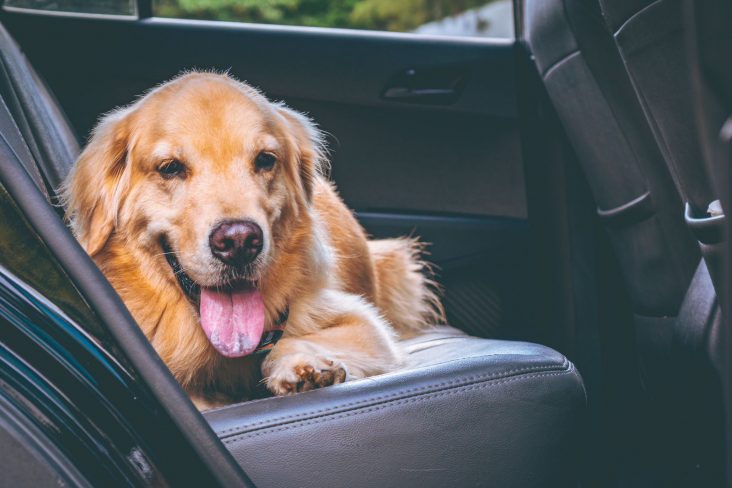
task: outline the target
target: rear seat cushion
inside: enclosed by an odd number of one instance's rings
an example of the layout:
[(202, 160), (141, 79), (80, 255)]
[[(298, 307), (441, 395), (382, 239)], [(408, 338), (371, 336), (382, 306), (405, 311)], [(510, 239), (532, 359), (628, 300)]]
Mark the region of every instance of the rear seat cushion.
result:
[(401, 371), (291, 396), (258, 400), (205, 412), (205, 417), (257, 486), (325, 487), (330, 486), (570, 486), (576, 477), (576, 439), (586, 401), (582, 380), (572, 364), (562, 355), (546, 347), (528, 343), (474, 338), (444, 325), (403, 343), (409, 352), (408, 366)]

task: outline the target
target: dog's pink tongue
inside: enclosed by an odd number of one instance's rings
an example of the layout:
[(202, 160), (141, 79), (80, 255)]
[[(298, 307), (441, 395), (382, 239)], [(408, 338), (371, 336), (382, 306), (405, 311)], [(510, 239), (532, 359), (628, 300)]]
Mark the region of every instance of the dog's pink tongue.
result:
[(256, 289), (240, 290), (235, 290), (228, 292), (222, 292), (202, 287), (200, 299), (200, 314), (202, 327), (209, 340), (218, 352), (225, 357), (240, 357), (252, 353), (260, 342), (264, 326), (265, 316), (265, 310), (261, 294)]

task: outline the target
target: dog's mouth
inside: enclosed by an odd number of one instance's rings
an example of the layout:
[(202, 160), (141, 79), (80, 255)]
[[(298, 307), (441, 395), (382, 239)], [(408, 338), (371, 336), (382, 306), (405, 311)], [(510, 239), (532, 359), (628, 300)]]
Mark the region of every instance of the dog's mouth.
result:
[(221, 355), (231, 358), (246, 356), (256, 349), (261, 339), (264, 328), (265, 316), (265, 309), (262, 297), (254, 281), (234, 280), (225, 285), (213, 287), (205, 287), (200, 285), (187, 275), (176, 255), (164, 239), (162, 245), (165, 257), (183, 292), (193, 304), (198, 306), (201, 325), (207, 337), (213, 346)]
[(164, 255), (179, 285), (185, 294), (194, 304), (198, 304), (200, 297), (200, 293), (201, 287), (186, 274), (175, 253), (170, 247), (166, 240), (162, 239), (161, 244)]

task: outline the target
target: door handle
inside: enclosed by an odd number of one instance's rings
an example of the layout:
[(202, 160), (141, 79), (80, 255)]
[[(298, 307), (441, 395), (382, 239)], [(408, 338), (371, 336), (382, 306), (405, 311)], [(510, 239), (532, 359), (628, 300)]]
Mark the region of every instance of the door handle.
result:
[(442, 102), (446, 103), (450, 103), (458, 98), (458, 94), (456, 90), (452, 88), (420, 88), (396, 87), (388, 87), (382, 95), (382, 99), (406, 102), (421, 103), (433, 103), (438, 104)]
[(447, 65), (423, 68), (410, 68), (394, 75), (386, 85), (381, 94), (383, 100), (396, 102), (437, 105), (449, 105), (455, 103), (459, 98), (464, 87), (467, 76), (467, 68), (463, 66)]

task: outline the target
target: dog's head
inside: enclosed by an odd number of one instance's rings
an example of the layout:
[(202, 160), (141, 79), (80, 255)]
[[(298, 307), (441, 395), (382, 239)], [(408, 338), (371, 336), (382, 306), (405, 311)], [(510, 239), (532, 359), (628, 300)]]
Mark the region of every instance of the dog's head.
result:
[(192, 72), (156, 88), (134, 104), (104, 116), (99, 123), (70, 176), (65, 189), (67, 213), (77, 238), (92, 257), (100, 254), (112, 239), (156, 266), (162, 265), (194, 303), (200, 304), (201, 323), (213, 345), (227, 357), (250, 353), (261, 335), (265, 312), (257, 286), (292, 223), (307, 209), (321, 161), (322, 139), (310, 120), (282, 105), (271, 103), (256, 90), (225, 75)]

